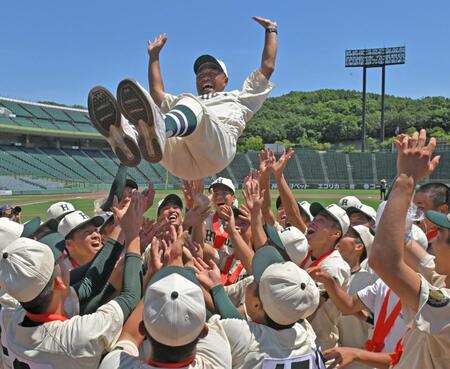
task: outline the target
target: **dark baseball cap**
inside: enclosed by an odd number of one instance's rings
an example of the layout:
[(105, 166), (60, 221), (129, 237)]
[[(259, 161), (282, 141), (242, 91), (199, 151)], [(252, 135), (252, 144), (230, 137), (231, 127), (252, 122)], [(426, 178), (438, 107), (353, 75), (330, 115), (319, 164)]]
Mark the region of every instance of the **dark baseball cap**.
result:
[(183, 204), (182, 200), (178, 195), (174, 194), (169, 194), (162, 200), (158, 203), (158, 206), (157, 215), (159, 215), (161, 209), (167, 205), (169, 204), (173, 204), (177, 205), (180, 209), (183, 209)]

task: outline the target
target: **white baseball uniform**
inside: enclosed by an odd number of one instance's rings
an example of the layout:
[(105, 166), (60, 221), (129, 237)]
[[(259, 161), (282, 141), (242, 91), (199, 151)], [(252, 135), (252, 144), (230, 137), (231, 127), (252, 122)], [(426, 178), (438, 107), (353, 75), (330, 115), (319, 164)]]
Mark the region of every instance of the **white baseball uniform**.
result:
[(20, 368), (41, 369), (55, 369), (59, 368), (82, 369), (97, 369), (103, 354), (109, 351), (120, 335), (124, 320), (124, 316), (122, 310), (117, 302), (113, 300), (99, 308), (95, 313), (82, 316), (77, 316), (65, 321), (54, 321), (31, 327), (26, 327), (22, 325), (26, 312), (21, 308), (17, 308), (12, 317), (7, 332), (7, 340), (9, 348), (9, 355), (12, 362), (17, 362)]
[[(362, 303), (371, 311), (374, 313), (374, 321), (376, 325), (383, 302), (389, 289), (389, 287), (379, 278), (374, 284), (356, 293), (357, 294)], [(406, 332), (406, 326), (403, 317), (403, 311), (401, 311), (390, 331), (387, 335), (384, 342), (385, 346), (382, 352), (394, 352), (397, 343)], [(389, 300), (386, 311), (386, 318), (390, 315), (396, 304), (398, 303), (399, 299), (397, 295), (391, 291)]]
[(217, 174), (231, 163), (235, 155), (237, 140), (244, 130), (246, 124), (261, 107), (274, 85), (257, 69), (247, 77), (241, 90), (235, 90), (228, 92), (219, 92), (197, 96), (190, 94), (184, 94), (177, 96), (166, 94), (161, 106), (161, 113), (168, 113), (182, 98), (191, 97), (201, 104), (203, 111), (203, 118), (198, 124), (197, 129), (188, 137), (175, 137), (167, 139), (162, 164), (167, 170), (179, 178), (188, 179), (202, 179)]
[(404, 350), (400, 360), (394, 369), (409, 369), (413, 368), (428, 369), (444, 369), (449, 368), (450, 356), (450, 289), (444, 288), (436, 288), (422, 276), (421, 287), (419, 298), (419, 308), (417, 313), (415, 314), (406, 307), (404, 307), (405, 319), (408, 323), (409, 329), (404, 338), (403, 342)]
[[(0, 303), (2, 308), (0, 312), (0, 337), (2, 348), (2, 360), (4, 369), (12, 369), (13, 367), (9, 355), (9, 351), (7, 339), (7, 330), (9, 326), (9, 323), (15, 312), (20, 306), (19, 302), (7, 293), (3, 293), (0, 297)], [(79, 314), (79, 302), (78, 297), (73, 287), (70, 287), (70, 293), (64, 304), (66, 316), (71, 317)]]
[[(224, 271), (227, 260), (234, 255), (234, 249), (230, 239), (228, 237), (223, 244), (221, 248), (217, 249), (217, 256), (218, 256), (216, 261), (221, 272)], [(213, 224), (213, 220), (214, 214), (211, 214), (205, 221), (205, 242), (213, 245), (216, 234), (214, 230)], [(232, 275), (241, 262), (238, 259), (234, 258), (231, 267), (228, 271), (228, 276)], [(243, 268), (235, 282), (239, 281), (247, 276), (247, 272)], [(224, 230), (223, 222), (219, 218), (220, 231), (223, 232)]]
[(308, 361), (310, 365), (300, 367), (311, 369), (316, 368), (315, 363), (316, 359), (315, 342), (316, 336), (310, 324), (305, 320), (301, 323), (295, 323), (293, 327), (281, 330), (276, 330), (264, 325), (237, 319), (225, 319), (220, 321), (227, 335), (231, 347), (232, 365), (232, 369), (263, 369), (290, 368), (292, 362), (299, 361)]
[[(219, 322), (220, 316), (213, 316), (208, 322), (208, 326), (209, 330), (208, 335), (204, 338), (199, 340), (196, 351), (196, 356), (194, 362), (188, 366), (182, 367), (185, 369), (227, 369), (231, 368), (231, 355), (228, 341), (224, 331)], [(155, 369), (155, 367), (140, 360), (138, 348), (131, 341), (119, 341), (111, 352), (105, 357), (98, 369)]]
[[(319, 344), (322, 350), (328, 349), (336, 346), (339, 338), (339, 331), (337, 326), (341, 313), (330, 299), (329, 299), (320, 306), (311, 322), (313, 328), (317, 335)], [(348, 289), (351, 271), (349, 265), (345, 262), (338, 250), (334, 250), (331, 254), (319, 263), (320, 268), (321, 267), (331, 275), (346, 292)], [(314, 261), (310, 258), (308, 259), (303, 269), (307, 269)], [(320, 290), (325, 290), (322, 284), (318, 284)]]
[(441, 287), (445, 287), (445, 282), (446, 276), (436, 273), (435, 268), (435, 255), (427, 254), (420, 260), (418, 268), (418, 273), (422, 275), (426, 280), (434, 286), (439, 288)]

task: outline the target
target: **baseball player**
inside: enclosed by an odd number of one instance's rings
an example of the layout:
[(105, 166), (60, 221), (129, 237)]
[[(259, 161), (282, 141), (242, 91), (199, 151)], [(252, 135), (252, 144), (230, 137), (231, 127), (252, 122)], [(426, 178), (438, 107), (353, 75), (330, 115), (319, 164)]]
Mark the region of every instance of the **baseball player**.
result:
[(376, 217), (377, 213), (374, 208), (364, 204), (356, 206), (351, 206), (347, 207), (346, 211), (350, 219), (351, 226), (363, 225), (369, 228), (375, 228)]
[[(430, 210), (441, 212), (445, 214), (450, 211), (450, 189), (446, 184), (433, 182), (424, 184), (416, 191), (413, 200), (419, 210), (424, 214)], [(423, 221), (418, 224), (423, 230), (426, 233), (429, 244), (427, 248), (427, 252), (433, 253), (432, 243), (436, 241), (437, 233), (437, 227), (425, 217)]]
[(204, 286), (211, 291), (216, 307), (223, 318), (220, 322), (230, 342), (232, 359), (232, 368), (266, 368), (289, 367), (324, 368), (323, 363), (316, 350), (315, 341), (316, 336), (306, 318), (316, 310), (319, 303), (319, 292), (314, 282), (307, 273), (292, 262), (286, 262), (274, 247), (266, 246), (261, 248), (256, 252), (252, 262), (252, 268), (254, 275), (254, 280), (247, 288), (245, 294), (247, 313), (251, 321), (247, 321), (241, 317), (239, 313), (226, 305), (227, 298), (219, 277), (218, 270), (208, 271), (205, 263), (196, 262), (197, 276)]
[(126, 250), (123, 285), (120, 295), (110, 302), (103, 305), (92, 314), (68, 318), (63, 308), (64, 302), (68, 295), (68, 274), (62, 272), (50, 248), (36, 241), (24, 238), (19, 238), (3, 250), (0, 262), (0, 287), (20, 302), (21, 308), (17, 309), (11, 319), (7, 332), (7, 340), (10, 358), (15, 368), (97, 368), (103, 353), (110, 348), (119, 336), (123, 324), (139, 301), (142, 288), (140, 274), (142, 266), (139, 248), (139, 229), (144, 210), (144, 202), (140, 194), (135, 193), (132, 197), (129, 207), (123, 210), (124, 214), (120, 221), (117, 237), (125, 237)]
[[(231, 359), (229, 343), (225, 334), (219, 323), (219, 316), (214, 316), (206, 323), (206, 308), (201, 287), (192, 268), (183, 268), (182, 253), (183, 243), (177, 240), (170, 246), (173, 250), (168, 265), (152, 276), (145, 294), (144, 302), (139, 305), (126, 324), (115, 346), (102, 362), (100, 369), (167, 368), (196, 368), (200, 369), (231, 368)], [(144, 337), (143, 330), (151, 346), (151, 354), (143, 361), (139, 359), (139, 347)]]
[[(268, 81), (274, 69), (277, 50), (277, 22), (259, 17), (252, 18), (265, 28), (266, 34), (261, 66), (246, 79), (241, 90), (224, 92), (228, 81), (228, 72), (224, 63), (211, 55), (202, 55), (194, 63), (198, 96), (191, 94), (183, 94), (176, 97), (165, 92), (163, 81), (160, 70), (159, 54), (168, 38), (165, 34), (148, 43), (150, 94), (134, 80), (124, 80), (119, 84), (117, 92), (118, 105), (111, 93), (102, 87), (94, 87), (89, 94), (88, 101), (89, 113), (93, 124), (107, 139), (121, 161), (126, 165), (137, 165), (142, 155), (145, 160), (155, 163), (159, 162), (174, 175), (183, 179), (199, 179), (214, 175), (227, 166), (235, 156), (237, 140), (245, 128), (245, 125), (260, 108), (274, 86)], [(137, 134), (129, 127), (125, 128), (120, 112), (136, 128)]]
[(349, 207), (357, 207), (361, 205), (362, 205), (362, 203), (357, 197), (353, 196), (345, 196), (339, 200), (339, 206), (345, 210)]
[(81, 211), (74, 211), (64, 216), (58, 226), (58, 231), (66, 240), (67, 262), (70, 269), (76, 268), (85, 264), (92, 260), (96, 254), (102, 247), (102, 240), (97, 228), (104, 224), (104, 218), (100, 216), (95, 216), (91, 218)]
[(386, 197), (387, 183), (386, 179), (381, 179), (380, 182), (380, 200), (384, 201), (385, 199), (386, 201)]
[[(416, 183), (431, 174), (437, 166), (440, 158), (437, 156), (431, 159), (437, 141), (432, 137), (426, 146), (426, 131), (421, 129), (420, 133), (416, 132), (411, 136), (402, 135), (394, 142), (397, 149), (397, 177), (380, 221), (369, 258), (369, 264), (400, 299), (406, 320), (411, 328), (406, 334), (399, 347), (399, 352), (403, 350), (395, 369), (416, 368), (447, 368), (450, 358), (448, 348), (450, 344), (450, 284), (447, 277), (444, 288), (435, 287), (406, 264), (404, 258), (406, 217), (413, 195)], [(436, 256), (436, 271), (443, 275), (450, 275), (450, 215), (428, 210), (426, 217), (438, 227), (438, 234), (434, 249)]]

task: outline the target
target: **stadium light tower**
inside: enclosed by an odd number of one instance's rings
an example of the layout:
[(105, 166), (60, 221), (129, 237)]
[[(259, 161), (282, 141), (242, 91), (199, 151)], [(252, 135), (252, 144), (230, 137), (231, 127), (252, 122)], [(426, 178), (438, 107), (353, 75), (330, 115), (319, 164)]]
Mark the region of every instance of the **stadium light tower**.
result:
[(365, 119), (366, 107), (366, 72), (367, 68), (371, 68), (382, 67), (382, 81), (381, 104), (381, 117), (380, 142), (384, 141), (385, 135), (384, 113), (385, 83), (385, 66), (390, 65), (405, 64), (405, 46), (401, 47), (380, 48), (366, 49), (361, 49), (345, 50), (345, 67), (363, 67), (363, 80), (362, 103), (362, 136), (361, 149), (364, 153), (365, 149), (366, 123)]

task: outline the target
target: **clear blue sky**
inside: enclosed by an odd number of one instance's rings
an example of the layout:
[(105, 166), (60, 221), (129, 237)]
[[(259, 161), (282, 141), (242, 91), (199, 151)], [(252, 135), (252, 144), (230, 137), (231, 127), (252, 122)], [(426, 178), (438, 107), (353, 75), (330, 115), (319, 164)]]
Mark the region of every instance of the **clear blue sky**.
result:
[[(166, 89), (173, 93), (195, 90), (192, 66), (194, 59), (202, 53), (210, 53), (226, 61), (230, 76), (230, 88), (238, 88), (248, 73), (259, 65), (264, 36), (263, 29), (249, 17), (256, 15), (272, 18), (279, 23), (279, 50), (277, 68), (273, 78), (277, 88), (272, 95), (280, 95), (293, 90), (307, 91), (325, 88), (362, 89), (362, 72), (360, 68), (344, 69), (344, 49), (349, 48), (385, 47), (406, 45), (406, 65), (387, 68), (387, 93), (402, 96), (418, 97), (439, 95), (450, 97), (450, 25), (449, 20), (450, 4), (448, 0), (423, 1), (413, 0), (381, 0), (377, 1), (345, 0), (277, 0), (265, 1), (227, 0), (221, 1), (99, 0), (58, 1), (54, 0), (3, 1), (1, 13), (0, 66), (0, 95), (33, 100), (51, 100), (63, 103), (86, 105), (86, 95), (92, 85), (101, 84), (115, 90), (117, 83), (125, 77), (132, 77), (147, 85), (147, 63), (146, 40), (166, 31), (170, 36), (161, 58)], [(368, 71), (368, 91), (380, 91), (380, 69)]]

